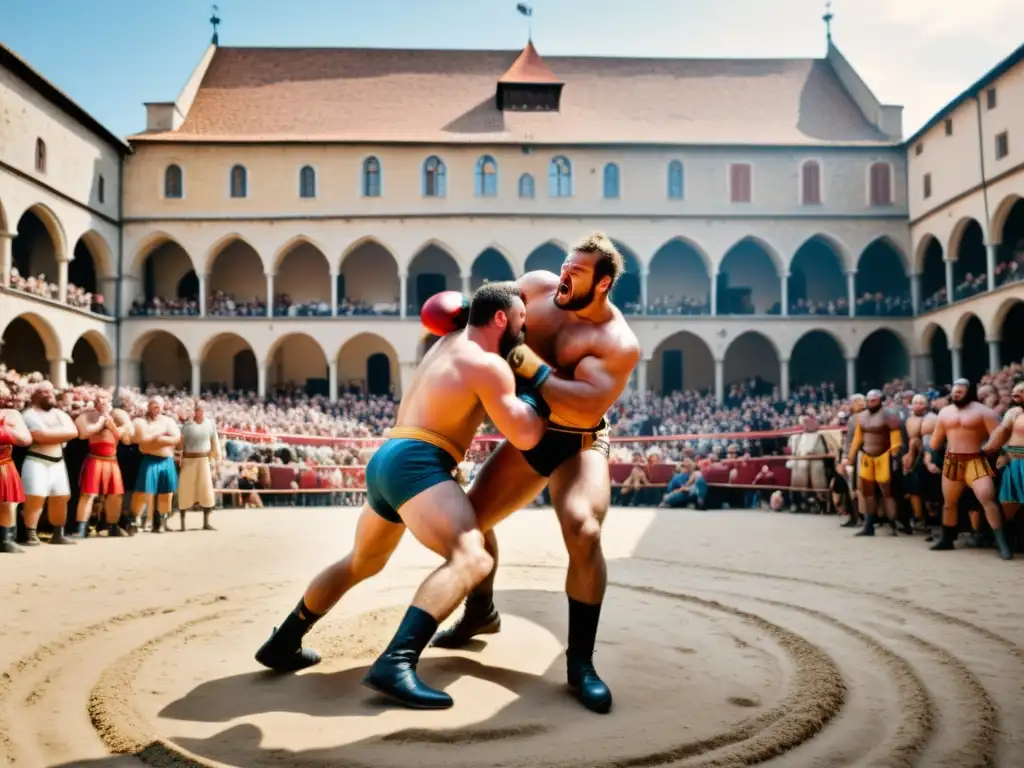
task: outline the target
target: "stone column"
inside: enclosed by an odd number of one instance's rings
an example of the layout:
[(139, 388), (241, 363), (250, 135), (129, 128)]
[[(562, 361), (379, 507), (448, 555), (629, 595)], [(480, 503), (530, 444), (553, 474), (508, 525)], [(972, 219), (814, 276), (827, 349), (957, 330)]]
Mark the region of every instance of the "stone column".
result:
[(257, 394), (260, 399), (265, 398), (267, 391), (267, 370), (272, 361), (262, 361), (258, 368), (258, 381)]
[(66, 260), (58, 260), (57, 264), (58, 270), (57, 282), (58, 286), (58, 300), (62, 303), (67, 303), (68, 287), (68, 266), (69, 262)]
[(125, 387), (134, 388), (140, 387), (142, 378), (141, 373), (141, 362), (139, 359), (127, 357), (129, 358), (122, 358), (119, 362), (121, 369), (121, 385)]
[(711, 275), (710, 304), (710, 308), (711, 316), (717, 316), (718, 282), (719, 273), (717, 269)]
[(116, 386), (117, 376), (117, 366), (115, 362), (101, 366), (101, 385), (105, 388), (109, 389)]
[(329, 402), (336, 402), (338, 397), (338, 364), (337, 360), (331, 360), (329, 364)]
[(780, 394), (783, 399), (788, 399), (790, 391), (789, 370), (789, 358), (782, 358), (779, 360), (780, 370)]
[(273, 273), (266, 273), (267, 287), (267, 302), (266, 315), (269, 319), (274, 317), (274, 279), (275, 277)]
[(639, 281), (640, 283), (640, 302), (641, 306), (640, 311), (640, 315), (646, 315), (648, 311), (649, 295), (648, 291), (649, 275), (649, 269), (645, 264), (641, 269)]
[(988, 292), (994, 290), (996, 286), (995, 277), (996, 266), (999, 243), (987, 243), (986, 248), (987, 287)]
[(715, 396), (716, 400), (721, 404), (724, 400), (724, 359), (715, 359), (715, 371), (714, 376)]
[(49, 359), (50, 367), (50, 380), (55, 388), (63, 388), (67, 386), (67, 364), (72, 361), (64, 358), (57, 358), (53, 359)]
[(857, 357), (846, 357), (846, 382), (847, 396), (857, 393), (857, 386), (856, 369)]
[(335, 271), (330, 271), (330, 286), (331, 294), (330, 303), (331, 309), (330, 313), (331, 317), (337, 317), (339, 299), (338, 292), (338, 273)]
[(952, 304), (955, 300), (954, 287), (954, 264), (953, 260), (946, 258), (944, 262), (945, 268), (945, 282), (947, 293), (947, 303)]
[(1001, 365), (1001, 360), (1000, 339), (988, 339), (989, 363), (989, 371), (996, 371), (1000, 369)]
[(855, 317), (856, 295), (856, 285), (855, 281), (857, 272), (854, 270), (847, 271), (847, 289), (849, 309), (849, 317)]
[(400, 287), (400, 316), (403, 320), (407, 317), (408, 295), (408, 274), (404, 272), (399, 273)]
[(921, 274), (912, 274), (910, 277), (910, 286), (912, 307), (912, 311), (915, 316), (921, 313), (921, 298), (920, 294), (921, 284)]
[(191, 393), (193, 397), (198, 397), (201, 393), (201, 361), (192, 361), (191, 366)]
[(8, 232), (0, 232), (0, 286), (9, 287), (10, 283), (10, 273), (13, 267), (12, 244), (14, 233)]
[(781, 316), (785, 317), (789, 316), (789, 304), (788, 281), (790, 274), (787, 270), (781, 277)]
[(463, 273), (460, 275), (461, 279), (461, 290), (464, 295), (469, 296), (471, 293), (471, 273)]
[(952, 378), (955, 380), (961, 378), (962, 374), (962, 363), (961, 346), (951, 346), (950, 349), (951, 356)]
[(636, 388), (639, 393), (645, 394), (648, 390), (648, 369), (650, 360), (646, 359), (641, 359), (637, 366), (637, 371)]

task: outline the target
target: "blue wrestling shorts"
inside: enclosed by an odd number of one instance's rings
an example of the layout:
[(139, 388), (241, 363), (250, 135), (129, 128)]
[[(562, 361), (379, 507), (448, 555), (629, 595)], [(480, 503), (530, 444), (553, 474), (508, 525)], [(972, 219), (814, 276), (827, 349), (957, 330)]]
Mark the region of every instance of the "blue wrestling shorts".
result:
[(1007, 446), (1002, 449), (1010, 460), (1003, 468), (999, 497), (999, 501), (1003, 503), (1009, 503), (1024, 504), (1024, 449), (1013, 446)]
[(365, 480), (368, 504), (382, 518), (393, 523), (402, 523), (399, 511), (406, 502), (432, 487), (444, 482), (454, 482), (454, 472), (460, 460), (456, 457), (466, 455), (455, 444), (442, 436), (428, 431), (410, 427), (396, 427), (391, 430), (387, 439), (373, 455), (366, 467)]
[(150, 495), (172, 494), (176, 492), (178, 483), (177, 470), (173, 457), (164, 457), (142, 454), (135, 485), (135, 492)]

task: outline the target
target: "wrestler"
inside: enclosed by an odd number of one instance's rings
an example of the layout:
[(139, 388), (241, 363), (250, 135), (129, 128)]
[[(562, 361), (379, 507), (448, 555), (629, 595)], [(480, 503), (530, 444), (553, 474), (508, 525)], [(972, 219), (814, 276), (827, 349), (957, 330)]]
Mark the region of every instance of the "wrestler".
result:
[(203, 512), (203, 530), (215, 530), (210, 523), (210, 517), (216, 504), (212, 474), (212, 465), (221, 460), (221, 450), (215, 423), (206, 416), (204, 403), (196, 399), (192, 419), (181, 427), (181, 446), (182, 450), (181, 469), (178, 484), (178, 504), (180, 516), (180, 530), (185, 531), (186, 512), (198, 504)]
[(140, 446), (141, 458), (132, 504), (137, 525), (141, 526), (141, 516), (143, 503), (148, 507), (152, 515), (152, 532), (160, 533), (171, 510), (173, 495), (177, 488), (177, 472), (173, 456), (181, 436), (177, 421), (163, 413), (164, 400), (158, 396), (150, 399), (147, 406), (146, 418), (133, 421), (135, 442)]
[(911, 411), (905, 421), (908, 449), (902, 460), (902, 467), (904, 478), (903, 488), (913, 511), (914, 521), (914, 529), (920, 532), (930, 532), (923, 502), (923, 494), (927, 479), (928, 470), (924, 463), (924, 444), (922, 440), (922, 426), (929, 413), (929, 404), (927, 396), (915, 393), (911, 402)]
[(492, 601), (498, 552), (493, 526), (534, 499), (550, 481), (550, 494), (570, 560), (566, 583), (569, 620), (566, 660), (568, 684), (582, 704), (593, 711), (606, 714), (612, 706), (612, 694), (595, 670), (592, 657), (607, 578), (600, 531), (610, 503), (609, 443), (604, 415), (622, 393), (640, 356), (640, 345), (619, 310), (611, 303), (610, 292), (623, 270), (623, 258), (606, 236), (595, 232), (570, 249), (559, 276), (543, 271), (528, 272), (518, 280), (527, 306), (527, 345), (518, 346), (509, 361), (521, 377), (536, 384), (552, 410), (548, 431), (535, 449), (524, 451), (507, 442), (500, 445), (480, 469), (468, 493), (487, 538), (488, 551), (495, 559), (495, 568), (467, 600), (463, 617), (433, 640), (436, 647), (462, 647), (474, 636), (500, 630), (500, 617)]
[(857, 415), (854, 434), (849, 453), (843, 462), (849, 462), (850, 458), (860, 452), (859, 468), (857, 473), (859, 490), (865, 521), (857, 536), (874, 536), (876, 508), (875, 490), (876, 486), (881, 494), (893, 535), (897, 535), (897, 505), (891, 489), (891, 469), (893, 457), (897, 455), (902, 445), (901, 428), (897, 414), (882, 409), (882, 391), (870, 390), (866, 397), (866, 410)]
[(999, 427), (994, 430), (982, 451), (987, 454), (995, 453), (1001, 449), (1009, 461), (1003, 466), (999, 500), (1008, 523), (1012, 523), (1020, 507), (1024, 502), (1024, 382), (1019, 382), (1013, 388), (1011, 394), (1011, 404), (1005, 413)]
[(26, 497), (23, 515), (26, 529), (26, 544), (33, 546), (40, 544), (36, 529), (45, 503), (47, 507), (48, 520), (54, 529), (50, 544), (69, 545), (74, 543), (64, 530), (67, 514), (67, 505), (71, 494), (68, 474), (63, 455), (63, 444), (78, 437), (78, 431), (70, 417), (56, 406), (55, 390), (51, 382), (43, 381), (36, 385), (30, 399), (30, 406), (21, 414), (33, 437), (22, 466), (22, 479)]
[(851, 415), (848, 421), (843, 446), (843, 454), (849, 460), (842, 462), (843, 475), (847, 477), (852, 503), (851, 508), (852, 513), (847, 521), (840, 527), (857, 527), (860, 522), (861, 512), (860, 495), (858, 491), (857, 462), (860, 458), (855, 454), (851, 454), (850, 449), (857, 426), (858, 416), (865, 408), (865, 400), (864, 395), (857, 393), (850, 396), (850, 405)]
[(527, 450), (537, 444), (546, 426), (547, 407), (535, 390), (523, 385), (517, 398), (515, 376), (503, 358), (521, 341), (526, 312), (516, 284), (509, 282), (486, 283), (475, 293), (467, 315), (468, 327), (444, 336), (424, 357), (402, 399), (395, 426), (365, 468), (367, 499), (359, 518), (352, 552), (314, 578), (295, 609), (256, 654), (256, 661), (276, 671), (296, 671), (320, 662), (319, 654), (302, 646), (302, 637), (351, 588), (381, 571), (407, 528), (425, 546), (446, 560), (422, 583), (390, 644), (369, 670), (362, 684), (409, 707), (435, 709), (452, 707), (452, 697), (421, 682), (416, 671), (418, 660), (437, 628), (467, 594), (490, 571), (493, 562), (487, 553), (474, 509), (453, 476), (485, 416), (515, 444)]
[(99, 389), (92, 408), (85, 411), (75, 420), (79, 438), (88, 442), (88, 454), (82, 465), (79, 479), (80, 493), (76, 519), (75, 538), (86, 538), (92, 506), (97, 496), (104, 496), (105, 519), (109, 536), (120, 537), (128, 534), (119, 527), (124, 487), (121, 472), (117, 459), (117, 447), (128, 433), (130, 420), (124, 411), (111, 409), (111, 396), (107, 391)]
[(943, 507), (941, 539), (930, 549), (935, 550), (952, 550), (957, 536), (958, 503), (965, 487), (970, 487), (983, 509), (992, 530), (999, 556), (1009, 561), (1013, 556), (1003, 531), (1001, 511), (996, 500), (994, 473), (988, 459), (982, 452), (982, 445), (1000, 423), (993, 410), (977, 401), (972, 385), (967, 379), (956, 379), (952, 391), (952, 403), (940, 412), (931, 439), (930, 450), (937, 450), (948, 440), (948, 447), (943, 465), (942, 476)]
[(11, 455), (13, 446), (29, 446), (32, 442), (32, 436), (19, 412), (9, 406), (10, 393), (5, 384), (0, 382), (0, 439), (0, 553), (12, 554), (25, 552), (14, 541), (16, 530), (16, 512), (18, 504), (25, 501), (24, 491), (20, 477)]

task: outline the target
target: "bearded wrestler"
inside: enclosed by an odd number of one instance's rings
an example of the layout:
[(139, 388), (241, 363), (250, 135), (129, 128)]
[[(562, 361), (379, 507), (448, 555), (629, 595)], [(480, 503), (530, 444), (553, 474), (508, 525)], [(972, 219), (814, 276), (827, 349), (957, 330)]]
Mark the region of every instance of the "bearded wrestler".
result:
[(897, 414), (882, 409), (882, 393), (878, 390), (870, 390), (866, 397), (866, 409), (857, 416), (854, 435), (846, 461), (860, 452), (858, 467), (858, 485), (865, 518), (864, 527), (855, 535), (860, 536), (874, 536), (876, 508), (875, 490), (876, 486), (881, 494), (893, 535), (897, 535), (897, 504), (892, 492), (891, 482), (893, 457), (897, 455), (902, 446), (901, 425)]
[(952, 550), (957, 535), (958, 503), (965, 488), (969, 487), (983, 508), (993, 534), (999, 556), (1006, 561), (1013, 558), (1003, 530), (1001, 512), (996, 499), (994, 472), (988, 459), (982, 452), (982, 446), (999, 425), (998, 418), (992, 409), (978, 402), (970, 382), (964, 378), (954, 382), (951, 395), (953, 403), (941, 410), (932, 436), (930, 448), (936, 450), (948, 442), (942, 473), (943, 512), (941, 537), (931, 550)]
[(533, 499), (548, 485), (570, 559), (566, 583), (569, 621), (566, 676), (571, 690), (585, 707), (600, 714), (611, 710), (612, 694), (595, 669), (592, 657), (607, 578), (600, 531), (610, 503), (609, 443), (604, 415), (622, 393), (640, 356), (640, 345), (619, 310), (611, 303), (610, 292), (623, 270), (623, 258), (606, 236), (596, 232), (572, 247), (559, 275), (541, 271), (527, 273), (517, 281), (527, 299), (527, 344), (516, 348), (509, 360), (519, 376), (538, 388), (553, 410), (547, 433), (535, 448), (525, 452), (506, 442), (499, 446), (480, 469), (468, 493), (487, 537), (488, 551), (495, 559), (495, 569), (468, 598), (461, 620), (435, 638), (434, 645), (448, 648), (464, 646), (475, 635), (499, 632), (501, 619), (492, 601), (498, 549), (492, 526)]
[(117, 459), (117, 447), (129, 432), (130, 420), (124, 410), (111, 408), (111, 396), (106, 390), (100, 390), (97, 394), (92, 408), (85, 411), (75, 420), (79, 438), (88, 442), (88, 454), (83, 463), (80, 474), (80, 494), (76, 518), (75, 538), (85, 538), (88, 534), (88, 524), (95, 496), (105, 496), (105, 519), (110, 536), (120, 537), (128, 534), (119, 527), (124, 487), (121, 472)]
[(152, 532), (160, 533), (171, 510), (173, 496), (177, 488), (177, 471), (174, 460), (175, 450), (180, 440), (181, 434), (177, 422), (171, 417), (163, 413), (164, 401), (160, 396), (149, 399), (145, 418), (134, 420), (134, 439), (140, 448), (141, 457), (133, 501), (133, 512), (137, 525), (141, 526), (142, 505), (147, 505), (152, 515)]
[(843, 450), (844, 460), (842, 464), (843, 474), (847, 479), (851, 497), (852, 507), (852, 513), (849, 519), (841, 527), (855, 527), (859, 525), (862, 512), (858, 489), (857, 464), (859, 457), (855, 454), (850, 453), (859, 415), (865, 409), (865, 400), (864, 395), (857, 393), (850, 396), (850, 408), (851, 414), (848, 420), (844, 439)]
[(429, 709), (451, 708), (452, 697), (423, 683), (416, 673), (417, 661), (439, 625), (491, 569), (493, 561), (487, 553), (474, 509), (454, 475), (485, 416), (512, 442), (527, 450), (536, 445), (545, 429), (548, 410), (540, 395), (526, 384), (517, 396), (515, 376), (503, 358), (521, 341), (526, 312), (518, 287), (510, 281), (482, 285), (471, 300), (465, 329), (447, 334), (427, 352), (401, 402), (395, 426), (365, 468), (367, 499), (358, 522), (353, 551), (315, 577), (295, 609), (256, 654), (256, 661), (276, 671), (296, 671), (320, 662), (320, 655), (301, 645), (302, 637), (349, 589), (382, 571), (407, 527), (422, 544), (446, 560), (421, 585), (389, 646), (371, 667), (362, 684), (409, 707)]
[(70, 417), (56, 406), (56, 396), (52, 382), (44, 381), (36, 385), (31, 397), (30, 406), (21, 414), (33, 437), (22, 466), (22, 480), (25, 492), (24, 520), (26, 529), (26, 543), (33, 546), (40, 544), (36, 530), (45, 503), (47, 509), (48, 519), (54, 530), (49, 543), (62, 545), (75, 544), (64, 530), (67, 514), (67, 505), (71, 494), (68, 474), (63, 455), (64, 444), (78, 437), (78, 431)]
[(181, 429), (182, 460), (178, 486), (178, 501), (180, 517), (180, 530), (185, 531), (186, 512), (198, 504), (203, 512), (203, 530), (215, 530), (209, 520), (216, 503), (211, 467), (221, 459), (221, 449), (214, 421), (206, 416), (205, 405), (201, 400), (197, 400), (194, 406), (192, 419), (186, 422)]
[(992, 434), (982, 451), (987, 454), (995, 453), (1001, 449), (1007, 459), (1002, 471), (999, 500), (1008, 523), (1012, 523), (1020, 507), (1024, 502), (1024, 382), (1019, 382), (1012, 389), (1010, 406), (1005, 413), (999, 426)]
[(25, 447), (32, 443), (32, 436), (19, 412), (10, 407), (12, 399), (6, 385), (0, 381), (0, 553), (12, 554), (25, 552), (14, 541), (16, 530), (16, 512), (18, 504), (25, 501), (25, 494), (20, 477), (12, 457), (13, 446)]
[(922, 440), (922, 426), (929, 413), (929, 404), (927, 396), (917, 393), (911, 400), (911, 410), (905, 422), (905, 426), (908, 442), (908, 449), (901, 460), (904, 479), (903, 487), (913, 511), (914, 519), (914, 529), (923, 532), (929, 532), (923, 501), (923, 493), (926, 485), (928, 470), (924, 463), (925, 445)]

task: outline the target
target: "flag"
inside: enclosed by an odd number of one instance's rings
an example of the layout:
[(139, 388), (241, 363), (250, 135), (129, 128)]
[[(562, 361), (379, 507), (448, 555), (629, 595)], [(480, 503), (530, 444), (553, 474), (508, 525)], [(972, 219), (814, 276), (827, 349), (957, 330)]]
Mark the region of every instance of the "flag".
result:
[(532, 17), (532, 7), (524, 3), (518, 3), (517, 6), (517, 11), (523, 15), (527, 17)]

